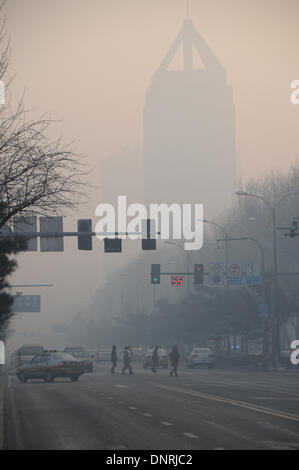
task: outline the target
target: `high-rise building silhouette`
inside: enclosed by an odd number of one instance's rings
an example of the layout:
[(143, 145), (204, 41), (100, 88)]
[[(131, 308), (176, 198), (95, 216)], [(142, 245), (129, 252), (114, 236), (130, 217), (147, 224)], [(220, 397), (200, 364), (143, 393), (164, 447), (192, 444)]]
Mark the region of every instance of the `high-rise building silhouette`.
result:
[[(219, 212), (230, 199), (234, 189), (235, 171), (235, 117), (232, 90), (227, 84), (225, 70), (196, 29), (190, 19), (186, 19), (179, 33), (154, 76), (146, 100), (144, 112), (144, 157), (145, 199), (147, 203), (154, 202), (205, 203), (205, 213), (209, 214)], [(183, 51), (183, 70), (168, 70), (181, 47)], [(194, 69), (194, 50), (198, 53), (205, 69)]]

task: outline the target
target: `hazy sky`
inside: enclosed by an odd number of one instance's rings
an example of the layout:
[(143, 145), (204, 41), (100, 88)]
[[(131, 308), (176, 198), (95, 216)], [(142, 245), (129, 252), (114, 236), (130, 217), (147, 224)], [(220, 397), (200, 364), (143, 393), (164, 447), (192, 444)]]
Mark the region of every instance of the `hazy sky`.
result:
[[(49, 111), (54, 118), (64, 120), (59, 126), (68, 141), (75, 139), (80, 150), (87, 154), (92, 164), (119, 149), (119, 145), (142, 146), (142, 114), (146, 92), (149, 87), (151, 78), (178, 32), (186, 13), (186, 0), (7, 0), (7, 27), (12, 40), (12, 53), (11, 70), (17, 74), (14, 91), (19, 95), (26, 87), (26, 104), (40, 112)], [(286, 169), (298, 154), (299, 132), (299, 106), (290, 105), (290, 82), (299, 78), (299, 0), (190, 0), (190, 15), (202, 35), (227, 70), (228, 78), (233, 87), (236, 107), (237, 151), (244, 178), (276, 168)]]
[[(53, 126), (53, 135), (62, 133), (67, 141), (75, 141), (79, 151), (87, 155), (88, 161), (95, 168), (94, 183), (100, 180), (100, 161), (118, 150), (120, 146), (142, 147), (142, 114), (146, 95), (151, 79), (179, 30), (186, 15), (186, 0), (7, 0), (7, 29), (11, 39), (11, 74), (17, 74), (10, 92), (14, 101), (25, 92), (25, 104), (38, 115), (48, 111), (53, 118), (61, 121)], [(295, 106), (290, 103), (290, 83), (299, 77), (299, 0), (190, 0), (191, 18), (205, 40), (226, 69), (229, 82), (232, 86), (236, 108), (236, 129), (237, 155), (243, 178), (260, 175), (272, 169), (287, 169), (299, 154), (299, 105)], [(65, 254), (25, 254), (20, 257), (20, 268), (14, 277), (15, 282), (53, 282), (56, 287), (43, 291), (44, 315), (28, 314), (15, 321), (23, 323), (19, 330), (26, 328), (26, 320), (35, 320), (36, 328), (44, 322), (64, 321), (65, 314), (72, 315), (78, 306), (90, 301), (90, 297), (103, 280), (99, 251), (103, 250), (102, 245), (93, 253), (77, 253), (75, 240), (67, 240)], [(96, 190), (87, 214), (86, 208), (81, 209), (81, 215), (92, 216), (98, 202)], [(67, 221), (66, 228), (73, 229)]]

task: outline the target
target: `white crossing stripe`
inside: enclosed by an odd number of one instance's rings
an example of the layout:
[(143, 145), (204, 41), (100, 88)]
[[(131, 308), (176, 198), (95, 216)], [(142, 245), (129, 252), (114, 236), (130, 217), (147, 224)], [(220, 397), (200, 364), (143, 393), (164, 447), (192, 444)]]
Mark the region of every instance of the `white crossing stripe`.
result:
[(185, 436), (193, 439), (197, 439), (199, 437), (194, 434), (186, 432), (184, 432), (183, 435), (185, 435)]

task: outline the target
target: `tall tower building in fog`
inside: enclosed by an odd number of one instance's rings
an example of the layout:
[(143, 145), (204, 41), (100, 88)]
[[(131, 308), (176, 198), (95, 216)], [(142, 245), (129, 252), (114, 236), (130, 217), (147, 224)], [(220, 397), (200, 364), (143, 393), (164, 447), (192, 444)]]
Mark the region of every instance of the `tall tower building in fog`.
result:
[[(154, 76), (146, 100), (144, 112), (144, 143), (145, 202), (155, 202), (204, 203), (205, 213), (212, 214), (221, 210), (230, 200), (234, 190), (235, 170), (235, 136), (234, 107), (231, 87), (227, 84), (225, 70), (195, 28), (191, 20), (186, 19), (179, 33)], [(183, 54), (183, 70), (168, 70), (181, 47)], [(200, 56), (204, 69), (194, 69), (194, 51)]]

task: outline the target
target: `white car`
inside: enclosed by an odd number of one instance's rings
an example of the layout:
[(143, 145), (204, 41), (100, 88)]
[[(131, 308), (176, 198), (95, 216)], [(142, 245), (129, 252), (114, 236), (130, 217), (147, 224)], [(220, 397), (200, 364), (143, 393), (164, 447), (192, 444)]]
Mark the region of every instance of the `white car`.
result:
[(208, 348), (193, 348), (187, 358), (187, 364), (189, 368), (192, 368), (204, 366), (211, 368), (214, 368), (215, 365), (214, 356), (213, 352)]

